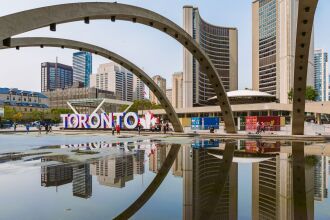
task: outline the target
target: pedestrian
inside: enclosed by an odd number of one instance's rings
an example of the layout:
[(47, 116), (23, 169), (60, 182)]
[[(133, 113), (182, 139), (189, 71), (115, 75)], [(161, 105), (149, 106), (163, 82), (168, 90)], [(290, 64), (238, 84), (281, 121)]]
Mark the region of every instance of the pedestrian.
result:
[(48, 134), (48, 124), (46, 122), (45, 127), (46, 134)]
[(116, 126), (117, 135), (120, 135), (120, 127), (118, 123)]
[(169, 124), (170, 123), (166, 122), (166, 130), (169, 131)]
[(37, 127), (40, 135), (41, 133), (41, 124), (40, 121), (37, 125)]
[(141, 125), (142, 124), (138, 123), (137, 127), (138, 131), (139, 136), (140, 135), (141, 129)]
[(260, 123), (258, 121), (256, 124), (256, 130), (257, 128), (256, 134), (259, 134), (260, 132)]
[(265, 126), (264, 122), (261, 122), (260, 128), (261, 132), (265, 133)]
[(165, 135), (166, 133), (166, 126), (167, 125), (163, 124), (163, 131)]
[(49, 133), (52, 132), (52, 125), (50, 123), (48, 129)]
[(17, 126), (16, 121), (13, 126), (14, 126), (14, 130), (16, 133), (16, 130)]
[(112, 129), (112, 135), (116, 134), (115, 133), (115, 126), (113, 126)]
[(29, 123), (28, 122), (26, 125), (26, 132), (28, 135), (30, 127)]

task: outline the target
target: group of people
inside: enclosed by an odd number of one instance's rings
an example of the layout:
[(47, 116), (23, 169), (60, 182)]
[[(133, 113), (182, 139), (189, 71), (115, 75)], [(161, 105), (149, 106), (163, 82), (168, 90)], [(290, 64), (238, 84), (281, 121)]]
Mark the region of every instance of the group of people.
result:
[[(47, 134), (51, 132), (52, 132), (52, 125), (47, 123), (45, 123), (44, 126), (46, 133)], [(39, 134), (41, 134), (42, 130), (42, 126), (40, 122), (36, 124), (36, 128), (38, 129)], [(31, 124), (30, 123), (26, 123), (25, 127), (26, 129), (26, 130), (27, 135), (30, 131)], [(14, 131), (16, 131), (17, 124), (15, 122), (14, 127)]]
[(265, 126), (264, 122), (259, 123), (258, 121), (256, 124), (256, 130), (257, 128), (256, 134), (259, 134), (263, 132), (264, 134), (265, 132)]

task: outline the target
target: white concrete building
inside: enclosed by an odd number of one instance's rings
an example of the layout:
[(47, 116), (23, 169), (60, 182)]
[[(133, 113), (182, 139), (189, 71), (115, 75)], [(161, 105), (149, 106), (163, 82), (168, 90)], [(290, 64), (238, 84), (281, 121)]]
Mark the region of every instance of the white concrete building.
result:
[[(296, 33), (299, 0), (255, 0), (252, 4), (252, 72), (253, 90), (258, 90), (269, 93), (276, 96), (279, 99), (280, 103), (289, 103), (288, 92), (293, 88)], [(314, 86), (314, 63), (313, 59), (314, 43), (314, 38), (312, 33), (310, 48), (307, 82), (308, 85)]]

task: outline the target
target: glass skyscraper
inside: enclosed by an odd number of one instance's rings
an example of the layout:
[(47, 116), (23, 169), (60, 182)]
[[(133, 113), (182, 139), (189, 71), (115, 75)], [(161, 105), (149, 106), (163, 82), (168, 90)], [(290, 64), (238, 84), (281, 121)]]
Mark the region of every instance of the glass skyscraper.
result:
[(70, 66), (58, 63), (54, 63), (46, 62), (41, 64), (41, 92), (53, 91), (53, 90), (57, 89), (61, 89), (70, 88), (73, 84), (73, 68)]
[(330, 75), (328, 69), (328, 53), (326, 52), (322, 49), (318, 49), (314, 51), (314, 87), (318, 94), (317, 100), (320, 101), (329, 101), (330, 99), (330, 88), (329, 90), (330, 82)]
[(86, 52), (82, 51), (84, 52), (77, 52), (73, 54), (73, 81), (74, 83), (79, 82), (77, 83), (82, 82), (84, 85), (84, 87), (89, 87), (90, 83), (90, 76), (92, 73), (92, 55), (90, 52)]

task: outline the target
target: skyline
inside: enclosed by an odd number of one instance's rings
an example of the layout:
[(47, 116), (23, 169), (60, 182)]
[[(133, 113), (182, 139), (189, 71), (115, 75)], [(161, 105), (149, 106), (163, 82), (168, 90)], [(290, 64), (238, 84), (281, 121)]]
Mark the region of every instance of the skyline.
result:
[[(122, 21), (111, 22), (104, 20), (98, 21), (92, 20), (88, 27), (83, 21), (59, 25), (56, 32), (51, 32), (48, 27), (18, 36), (42, 36), (66, 38), (95, 44), (111, 50), (125, 57), (143, 69), (151, 77), (158, 74), (166, 78), (169, 89), (171, 84), (171, 77), (174, 72), (182, 71), (183, 47), (174, 40), (160, 32), (143, 25)], [(207, 3), (200, 1), (183, 1), (177, 2), (173, 0), (148, 3), (141, 0), (126, 0), (118, 2), (150, 9), (168, 18), (182, 27), (183, 19), (183, 5), (192, 5), (199, 8), (201, 15), (206, 21), (219, 26), (234, 27), (238, 28), (238, 64), (238, 79), (239, 89), (252, 88), (252, 1), (248, 0), (241, 2), (239, 8), (230, 1), (220, 1), (212, 0)], [(40, 63), (45, 62), (54, 62), (58, 55), (60, 63), (72, 65), (72, 54), (75, 50), (51, 48), (22, 48), (19, 52), (14, 49), (0, 51), (0, 58), (2, 66), (0, 87), (12, 87), (31, 90), (40, 91)], [(325, 27), (326, 17), (326, 8), (330, 8), (330, 2), (320, 0), (315, 19), (315, 49), (322, 48), (328, 51), (330, 44), (326, 37), (330, 35), (330, 31), (320, 26)], [(14, 0), (1, 7), (0, 12), (1, 16), (37, 7), (74, 2), (89, 2), (87, 1), (76, 1), (58, 0), (50, 2), (37, 2), (30, 0)], [(99, 64), (109, 62), (94, 54), (93, 71), (94, 75)], [(232, 13), (235, 9), (238, 13)], [(155, 62), (156, 58), (161, 62)], [(29, 74), (28, 79), (25, 75)], [(16, 80), (20, 78), (25, 80)], [(240, 14), (239, 18), (236, 14)]]

